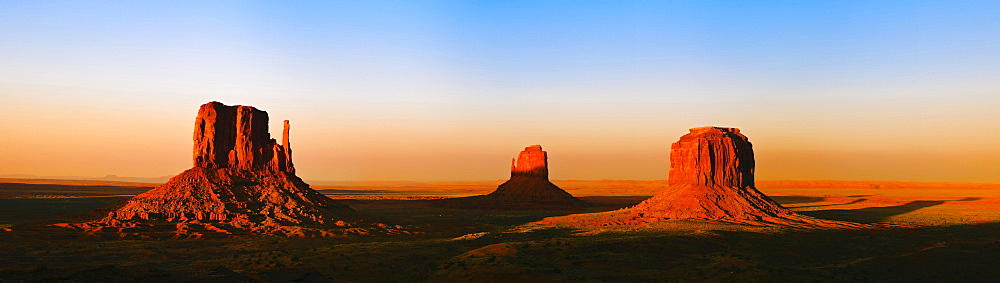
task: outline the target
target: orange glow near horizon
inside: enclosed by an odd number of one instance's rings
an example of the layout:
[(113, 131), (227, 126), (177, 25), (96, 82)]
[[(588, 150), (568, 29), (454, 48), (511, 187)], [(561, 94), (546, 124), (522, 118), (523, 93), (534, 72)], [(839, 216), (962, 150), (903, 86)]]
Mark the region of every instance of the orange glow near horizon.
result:
[(200, 3), (0, 1), (0, 166), (0, 174), (95, 177), (109, 175), (145, 177), (172, 176), (191, 166), (193, 124), (199, 105), (210, 101), (253, 106), (270, 113), (272, 137), (280, 138), (281, 120), (291, 120), (291, 140), (297, 171), (306, 180), (497, 180), (509, 177), (509, 163), (526, 145), (541, 144), (548, 153), (551, 179), (615, 179), (658, 180), (668, 178), (670, 144), (695, 126), (739, 127), (754, 145), (759, 180), (872, 180), (1000, 183), (1000, 23), (995, 3), (906, 2), (738, 3), (703, 1), (626, 4), (602, 0), (568, 5), (543, 2), (431, 4), (422, 1), (281, 3), (251, 2)]
[[(291, 139), (300, 176), (308, 180), (401, 180), (424, 181), (490, 180), (506, 179), (509, 174), (509, 161), (526, 145), (541, 144), (549, 153), (552, 180), (588, 180), (611, 179), (660, 180), (667, 177), (670, 144), (694, 126), (719, 125), (740, 127), (755, 146), (758, 180), (889, 180), (1000, 183), (999, 149), (989, 143), (1000, 138), (995, 132), (980, 130), (987, 125), (965, 122), (966, 127), (932, 127), (948, 123), (904, 125), (873, 131), (843, 127), (783, 127), (758, 123), (742, 127), (736, 123), (700, 123), (684, 120), (667, 122), (616, 120), (577, 124), (567, 119), (555, 119), (547, 123), (535, 115), (519, 119), (478, 121), (471, 123), (438, 119), (423, 121), (413, 119), (358, 121), (335, 114), (323, 119), (321, 114), (306, 114), (291, 107), (271, 108), (265, 105), (257, 107), (270, 113), (272, 138), (280, 135), (281, 121), (290, 118), (292, 126)], [(174, 109), (114, 109), (108, 106), (91, 108), (19, 108), (8, 114), (22, 119), (7, 120), (0, 174), (32, 174), (42, 176), (67, 176), (98, 177), (107, 175), (153, 177), (173, 175), (191, 166), (191, 140), (193, 121), (198, 104), (191, 104), (185, 112)]]

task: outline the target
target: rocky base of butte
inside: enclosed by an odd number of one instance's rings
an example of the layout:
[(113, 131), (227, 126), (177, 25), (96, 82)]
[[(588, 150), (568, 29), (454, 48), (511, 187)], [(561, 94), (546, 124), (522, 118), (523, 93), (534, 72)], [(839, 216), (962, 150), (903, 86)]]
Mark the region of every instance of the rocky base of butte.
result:
[(194, 167), (172, 178), (168, 182), (117, 205), (106, 217), (86, 223), (63, 223), (56, 226), (82, 229), (94, 235), (112, 234), (121, 237), (167, 237), (180, 238), (222, 235), (260, 234), (285, 236), (308, 237), (377, 233), (401, 233), (402, 229), (374, 222), (371, 218), (317, 192), (295, 175), (289, 140), (289, 122), (285, 121), (281, 145), (269, 135), (267, 113), (249, 106), (227, 106), (216, 101), (201, 105), (195, 124), (194, 141)]
[(525, 148), (512, 162), (510, 179), (501, 185), (492, 193), (486, 195), (433, 201), (439, 206), (455, 208), (489, 210), (552, 210), (577, 209), (590, 206), (590, 204), (573, 196), (552, 183), (548, 180), (547, 152), (543, 151), (541, 145), (533, 145)]
[(671, 163), (667, 188), (656, 195), (632, 207), (608, 212), (553, 217), (531, 224), (545, 226), (550, 225), (584, 227), (646, 227), (657, 226), (659, 222), (674, 221), (686, 221), (808, 228), (860, 228), (870, 226), (865, 224), (817, 219), (790, 211), (763, 194), (754, 187), (754, 156), (751, 142), (736, 128), (712, 127), (702, 127), (692, 129), (671, 146)]

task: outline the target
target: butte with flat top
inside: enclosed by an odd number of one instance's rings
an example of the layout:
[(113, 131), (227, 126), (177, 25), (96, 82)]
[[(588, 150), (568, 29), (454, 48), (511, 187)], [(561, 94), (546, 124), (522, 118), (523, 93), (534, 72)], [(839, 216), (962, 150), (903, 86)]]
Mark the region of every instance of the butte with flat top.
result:
[(547, 152), (542, 150), (541, 145), (532, 145), (525, 148), (512, 162), (510, 179), (499, 186), (495, 191), (485, 195), (434, 201), (440, 206), (457, 208), (491, 210), (546, 210), (575, 209), (590, 206), (590, 204), (573, 196), (549, 181), (548, 158)]
[(756, 189), (754, 183), (755, 162), (752, 144), (737, 128), (719, 127), (700, 127), (692, 129), (671, 146), (668, 187), (654, 196), (632, 207), (609, 212), (581, 214), (547, 218), (531, 225), (561, 225), (583, 227), (649, 227), (656, 223), (677, 220), (691, 220), (703, 222), (808, 228), (860, 228), (868, 225), (848, 222), (822, 220), (798, 214), (783, 207)]
[(375, 222), (370, 218), (312, 189), (295, 174), (289, 137), (290, 123), (285, 120), (281, 145), (271, 138), (268, 129), (268, 114), (251, 106), (228, 106), (218, 102), (210, 102), (201, 106), (195, 122), (193, 167), (171, 178), (168, 182), (116, 205), (105, 217), (90, 222), (54, 224), (58, 226), (82, 229), (93, 234), (111, 233), (123, 237), (160, 237), (167, 236), (176, 238), (197, 237), (209, 234), (224, 235), (257, 234), (299, 237), (332, 236), (378, 232), (400, 232), (395, 228)]

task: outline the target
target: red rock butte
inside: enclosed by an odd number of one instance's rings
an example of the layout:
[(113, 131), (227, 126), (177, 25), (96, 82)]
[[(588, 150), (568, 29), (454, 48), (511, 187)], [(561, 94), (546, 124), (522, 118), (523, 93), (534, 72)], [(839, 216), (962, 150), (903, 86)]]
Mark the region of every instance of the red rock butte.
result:
[(669, 171), (668, 184), (673, 185), (688, 184), (692, 185), (734, 187), (745, 188), (754, 186), (754, 170), (755, 164), (752, 146), (747, 137), (741, 134), (739, 129), (735, 128), (713, 127), (690, 128), (690, 132), (671, 145), (671, 165)]
[(756, 189), (754, 185), (754, 155), (751, 142), (737, 128), (717, 127), (700, 127), (692, 129), (671, 146), (671, 154), (668, 187), (653, 197), (632, 207), (610, 212), (564, 216), (545, 219), (537, 224), (563, 224), (573, 226), (613, 226), (646, 227), (653, 223), (671, 220), (693, 220), (765, 226), (785, 226), (807, 228), (840, 228), (861, 227), (865, 225), (854, 223), (822, 220), (798, 214), (783, 207)]
[(194, 141), (194, 167), (172, 178), (168, 182), (119, 204), (106, 217), (92, 222), (56, 224), (60, 226), (78, 228), (93, 233), (114, 233), (121, 237), (153, 237), (166, 235), (172, 237), (198, 237), (208, 234), (261, 234), (304, 237), (391, 232), (395, 229), (382, 224), (371, 222), (370, 218), (313, 190), (295, 174), (289, 137), (289, 122), (285, 120), (281, 145), (269, 135), (267, 113), (250, 106), (228, 106), (218, 102), (210, 102), (201, 106), (195, 122)]
[(533, 145), (527, 147), (519, 154), (517, 158), (512, 159), (511, 172), (511, 178), (520, 177), (538, 177), (548, 179), (548, 173), (547, 152), (543, 151), (541, 145)]
[(287, 172), (294, 173), (289, 140), (289, 121), (285, 119), (282, 140), (282, 144), (277, 144), (276, 140), (271, 138), (268, 129), (268, 117), (267, 113), (250, 106), (227, 106), (218, 102), (211, 102), (202, 105), (196, 119), (194, 137), (194, 167), (211, 169), (230, 168), (245, 170), (268, 170), (276, 172)]
[(572, 209), (586, 207), (590, 204), (577, 198), (548, 181), (548, 165), (547, 152), (543, 151), (541, 145), (533, 145), (525, 148), (512, 162), (510, 179), (501, 185), (493, 192), (486, 195), (442, 200), (438, 202), (444, 206), (451, 207), (491, 210), (539, 210)]

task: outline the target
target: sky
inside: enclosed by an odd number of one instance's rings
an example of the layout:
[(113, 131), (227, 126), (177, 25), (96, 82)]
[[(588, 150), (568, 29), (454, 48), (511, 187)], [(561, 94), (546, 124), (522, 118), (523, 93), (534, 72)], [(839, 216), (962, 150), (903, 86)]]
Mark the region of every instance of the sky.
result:
[(400, 180), (423, 181), (494, 180), (508, 178), (510, 159), (527, 145), (540, 144), (548, 151), (551, 179), (599, 180), (604, 179), (664, 180), (668, 176), (670, 144), (695, 126), (739, 127), (755, 146), (757, 180), (872, 180), (1000, 183), (1000, 5), (997, 1), (261, 1), (0, 1), (0, 174), (32, 174), (42, 176), (168, 176), (191, 167), (193, 122), (199, 106), (210, 101), (254, 106), (270, 113), (272, 136), (279, 136), (281, 120), (290, 120), (297, 173), (306, 180)]

